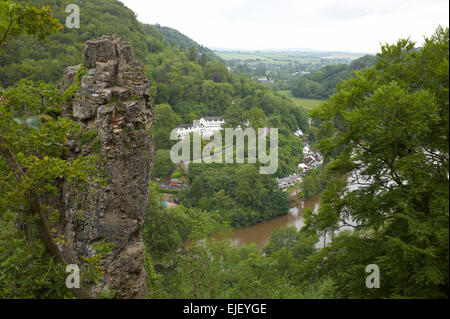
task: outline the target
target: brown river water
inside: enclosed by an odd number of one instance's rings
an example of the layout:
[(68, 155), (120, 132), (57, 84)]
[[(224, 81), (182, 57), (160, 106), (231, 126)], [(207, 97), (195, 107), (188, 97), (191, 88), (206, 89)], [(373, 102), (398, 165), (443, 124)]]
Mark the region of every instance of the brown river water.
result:
[[(230, 237), (225, 237), (232, 240), (233, 244), (237, 247), (240, 247), (255, 243), (260, 250), (269, 240), (272, 233), (276, 230), (283, 227), (295, 226), (298, 229), (304, 226), (304, 219), (303, 217), (305, 209), (308, 208), (315, 210), (319, 209), (320, 205), (320, 195), (317, 195), (305, 201), (301, 201), (299, 207), (291, 208), (289, 214), (281, 216), (267, 222), (259, 224), (243, 229), (234, 229)], [(223, 236), (217, 235), (212, 238), (224, 238)]]
[[(305, 201), (300, 201), (297, 206), (290, 209), (289, 214), (278, 217), (270, 221), (252, 226), (244, 229), (234, 229), (229, 236), (217, 235), (213, 235), (212, 238), (221, 239), (225, 238), (230, 239), (235, 246), (239, 248), (254, 243), (261, 250), (269, 240), (272, 233), (279, 228), (294, 226), (299, 230), (305, 225), (304, 220), (304, 214), (306, 207), (316, 211), (320, 208), (321, 202), (321, 195), (319, 194)], [(316, 244), (316, 248), (321, 248), (331, 242), (332, 234), (326, 233), (325, 236), (321, 236)], [(357, 181), (352, 178), (349, 178), (348, 190), (353, 191), (362, 186)], [(343, 226), (342, 225), (340, 231), (345, 230), (351, 230), (351, 227)], [(350, 219), (346, 219), (346, 222), (350, 224), (354, 224)], [(339, 233), (338, 230), (335, 234)]]

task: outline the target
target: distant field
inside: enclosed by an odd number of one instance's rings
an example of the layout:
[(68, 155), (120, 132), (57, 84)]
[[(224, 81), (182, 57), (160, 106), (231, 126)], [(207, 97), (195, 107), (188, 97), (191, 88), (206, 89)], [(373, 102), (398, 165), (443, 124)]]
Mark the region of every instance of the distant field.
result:
[(225, 51), (214, 51), (217, 55), (226, 61), (231, 61), (231, 60), (244, 62), (249, 60), (267, 63), (274, 65), (282, 65), (292, 63), (292, 62), (317, 64), (322, 63), (326, 60), (329, 64), (338, 63), (349, 63), (353, 60), (363, 55), (357, 54), (329, 52), (275, 52), (259, 51), (247, 52)]
[(279, 93), (287, 97), (293, 101), (297, 106), (301, 106), (307, 110), (310, 110), (325, 101), (323, 100), (300, 98), (294, 97), (289, 90), (283, 90), (281, 91), (276, 91)]
[(315, 64), (320, 62), (320, 58), (314, 57), (308, 57), (291, 55), (275, 54), (262, 53), (252, 52), (248, 53), (234, 52), (221, 52), (217, 51), (214, 53), (226, 61), (237, 61), (248, 62), (250, 59), (253, 63), (260, 62), (267, 63), (273, 65), (283, 65), (288, 64), (293, 62), (304, 63), (311, 63)]

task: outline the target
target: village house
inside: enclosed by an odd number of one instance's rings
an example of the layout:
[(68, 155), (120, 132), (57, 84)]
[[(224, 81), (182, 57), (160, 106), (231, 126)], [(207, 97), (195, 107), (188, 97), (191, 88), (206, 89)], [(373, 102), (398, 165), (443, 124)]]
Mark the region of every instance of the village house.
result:
[(308, 156), (304, 158), (303, 163), (307, 165), (308, 168), (311, 168), (311, 165), (317, 160), (312, 156)]
[(279, 179), (277, 178), (278, 185), (280, 189), (284, 191), (285, 190), (292, 186), (294, 186), (297, 184), (301, 183), (302, 179), (301, 175), (297, 174), (294, 174), (287, 177)]
[(304, 137), (304, 134), (302, 130), (300, 129), (298, 129), (295, 133), (294, 131), (294, 135), (295, 135), (300, 138)]
[(267, 77), (259, 77), (258, 80), (259, 82), (264, 83), (268, 83), (269, 81)]
[(169, 186), (174, 187), (181, 187), (185, 186), (185, 183), (183, 179), (177, 178), (172, 178), (170, 181)]
[(195, 121), (194, 120), (193, 124), (183, 125), (176, 128), (179, 138), (184, 138), (191, 133), (196, 133), (204, 137), (210, 137), (217, 131), (221, 130), (223, 125), (225, 124), (225, 119), (221, 117), (205, 117)]
[(303, 149), (304, 156), (305, 155), (309, 155), (311, 154), (311, 150), (309, 146), (307, 144)]
[[(304, 158), (301, 163), (297, 165), (298, 169), (298, 173), (284, 178), (278, 179), (277, 180), (279, 188), (284, 191), (290, 187), (299, 184), (302, 180), (302, 176), (304, 176), (312, 169), (318, 168), (322, 165), (323, 161), (323, 156), (319, 152), (315, 152), (308, 143), (309, 142), (305, 141), (305, 145), (303, 149)], [(304, 137), (304, 132), (300, 129), (293, 133), (300, 138)]]
[(298, 166), (299, 172), (302, 175), (306, 174), (306, 173), (309, 169), (309, 168), (306, 164), (302, 163), (301, 162)]

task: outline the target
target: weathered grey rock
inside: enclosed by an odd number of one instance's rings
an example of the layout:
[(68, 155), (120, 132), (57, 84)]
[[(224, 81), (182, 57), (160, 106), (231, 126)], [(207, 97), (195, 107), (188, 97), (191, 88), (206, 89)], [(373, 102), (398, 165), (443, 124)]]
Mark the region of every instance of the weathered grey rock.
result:
[(85, 46), (84, 55), (84, 66), (89, 69), (95, 68), (97, 62), (101, 62), (106, 63), (110, 61), (116, 60), (118, 56), (117, 47), (118, 49), (117, 41), (111, 41), (111, 37), (103, 36), (97, 39), (88, 41)]
[[(68, 240), (68, 244), (61, 248), (68, 259), (81, 264), (81, 256), (92, 256), (94, 252), (94, 245), (104, 240), (109, 243), (114, 243), (113, 252), (103, 264), (105, 274), (98, 284), (92, 287), (92, 293), (99, 295), (102, 291), (116, 290), (115, 298), (146, 298), (148, 293), (146, 274), (144, 267), (144, 246), (141, 234), (141, 230), (148, 202), (148, 184), (153, 155), (153, 145), (150, 135), (151, 127), (154, 119), (149, 91), (150, 83), (144, 75), (142, 65), (134, 60), (132, 46), (117, 36), (104, 36), (98, 39), (86, 42), (84, 54), (84, 66), (87, 70), (81, 80), (81, 87), (70, 106), (64, 108), (67, 112), (66, 116), (80, 123), (82, 132), (96, 130), (98, 139), (87, 145), (72, 146), (73, 156), (98, 154), (100, 158), (98, 166), (107, 182), (105, 187), (95, 184), (90, 185), (90, 189), (81, 192), (70, 185), (66, 185), (63, 192), (65, 211), (63, 233)], [(62, 88), (68, 88), (74, 81), (77, 67), (69, 67), (65, 72)]]
[(74, 82), (75, 78), (76, 75), (80, 67), (80, 65), (76, 66), (73, 66), (66, 68), (61, 85), (61, 87), (63, 91), (65, 90)]

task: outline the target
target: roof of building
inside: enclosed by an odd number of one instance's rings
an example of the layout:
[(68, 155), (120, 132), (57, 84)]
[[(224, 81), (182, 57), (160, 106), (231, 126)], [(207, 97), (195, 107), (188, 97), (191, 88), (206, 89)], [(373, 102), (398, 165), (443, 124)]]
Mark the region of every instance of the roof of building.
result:
[(301, 177), (300, 175), (293, 174), (295, 175), (293, 175), (283, 178), (278, 179), (278, 183), (281, 184), (288, 183), (302, 178)]
[(305, 158), (303, 162), (307, 165), (309, 166), (310, 165), (314, 162), (315, 162), (315, 159), (313, 157), (309, 156)]
[(181, 125), (175, 128), (180, 129), (187, 129), (192, 128), (192, 125), (186, 124), (182, 124), (184, 125)]
[(222, 117), (205, 117), (203, 118), (207, 121), (224, 121), (226, 120)]

